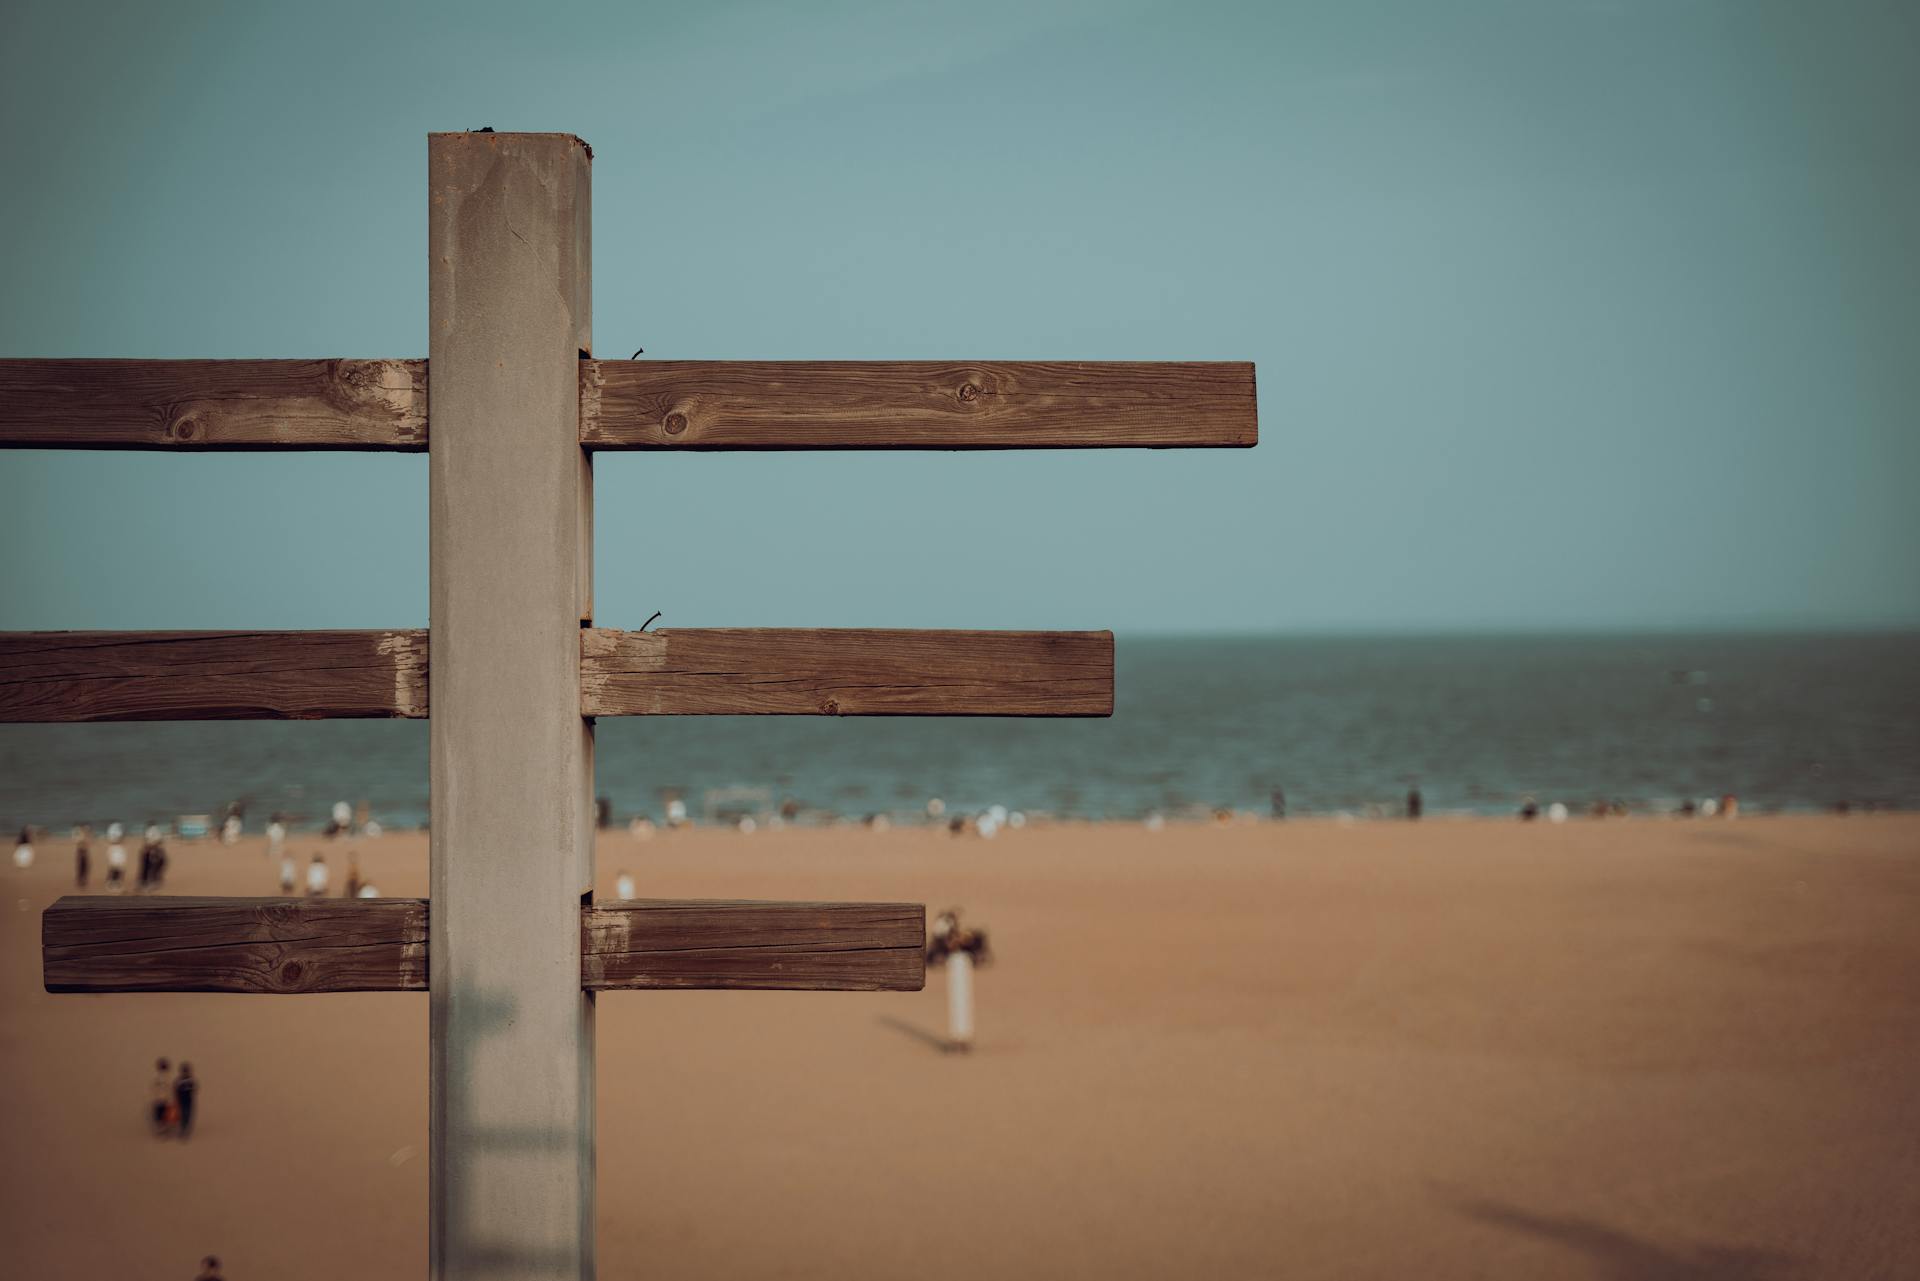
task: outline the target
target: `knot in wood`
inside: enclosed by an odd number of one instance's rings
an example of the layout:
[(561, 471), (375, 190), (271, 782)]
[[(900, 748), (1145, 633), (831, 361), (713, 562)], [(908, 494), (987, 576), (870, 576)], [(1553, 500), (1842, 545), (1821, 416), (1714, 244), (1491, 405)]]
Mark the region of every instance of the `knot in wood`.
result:
[(301, 978), (304, 971), (302, 963), (298, 961), (288, 961), (281, 967), (280, 974), (281, 980), (288, 985), (297, 984)]
[(837, 699), (831, 697), (824, 700), (821, 705), (823, 714), (837, 716), (840, 710), (840, 706)]
[(175, 440), (187, 441), (193, 438), (197, 429), (196, 421), (190, 417), (178, 419), (172, 426), (171, 434)]
[(965, 403), (972, 403), (979, 395), (979, 390), (975, 384), (968, 382), (962, 384), (958, 392), (959, 399)]
[(682, 433), (687, 429), (688, 419), (684, 413), (676, 411), (667, 415), (664, 424), (665, 431), (671, 435), (677, 435)]

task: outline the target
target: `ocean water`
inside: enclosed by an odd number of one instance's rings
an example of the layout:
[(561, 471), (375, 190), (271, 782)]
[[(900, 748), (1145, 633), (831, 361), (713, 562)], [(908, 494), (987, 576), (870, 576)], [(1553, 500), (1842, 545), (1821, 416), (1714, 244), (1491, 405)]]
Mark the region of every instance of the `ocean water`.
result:
[[(698, 818), (710, 791), (742, 786), (776, 804), (789, 796), (815, 814), (914, 816), (936, 795), (955, 813), (994, 805), (1059, 816), (1124, 817), (1229, 807), (1265, 812), (1279, 787), (1292, 815), (1397, 809), (1416, 782), (1430, 812), (1511, 813), (1527, 795), (1579, 809), (1602, 798), (1657, 812), (1685, 798), (1737, 794), (1746, 810), (1810, 810), (1836, 805), (1920, 809), (1920, 634), (1746, 635), (1119, 638), (1116, 711), (1112, 720), (633, 718), (599, 722), (596, 787), (619, 817), (661, 812), (664, 789), (679, 789)], [(0, 821), (8, 825), (167, 821), (245, 800), (252, 828), (276, 809), (318, 826), (336, 799), (361, 800), (388, 826), (421, 826), (427, 814), (427, 726), (420, 722), (258, 722), (0, 726)]]

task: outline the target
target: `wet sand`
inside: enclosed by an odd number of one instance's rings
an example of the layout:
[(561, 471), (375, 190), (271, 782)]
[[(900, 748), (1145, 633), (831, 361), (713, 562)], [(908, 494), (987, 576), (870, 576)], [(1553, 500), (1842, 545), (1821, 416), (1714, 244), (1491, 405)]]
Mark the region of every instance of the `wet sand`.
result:
[[(602, 1277), (1588, 1277), (1666, 1280), (1920, 1276), (1920, 816), (1570, 822), (1268, 823), (1224, 827), (1046, 826), (981, 840), (923, 831), (688, 832), (601, 840), (599, 894), (625, 866), (648, 896), (907, 899), (961, 905), (992, 933), (996, 962), (977, 976), (979, 1048), (964, 1058), (935, 1049), (945, 1012), (938, 972), (922, 994), (619, 993), (599, 1001), (599, 1258)], [(9, 1276), (192, 1276), (201, 1254), (219, 1253), (231, 1278), (416, 1278), (425, 1272), (427, 1001), (420, 996), (50, 996), (39, 990), (37, 911), (69, 888), (70, 846), (45, 840), (31, 872), (0, 868), (1, 1247)], [(175, 842), (170, 893), (273, 894), (278, 882), (257, 838), (235, 847)], [(141, 1115), (152, 1059), (190, 1059), (204, 1083), (192, 1142), (155, 1142)], [(357, 842), (367, 874), (389, 895), (426, 892), (424, 837)], [(339, 886), (345, 844), (302, 838), (296, 850), (327, 849)]]

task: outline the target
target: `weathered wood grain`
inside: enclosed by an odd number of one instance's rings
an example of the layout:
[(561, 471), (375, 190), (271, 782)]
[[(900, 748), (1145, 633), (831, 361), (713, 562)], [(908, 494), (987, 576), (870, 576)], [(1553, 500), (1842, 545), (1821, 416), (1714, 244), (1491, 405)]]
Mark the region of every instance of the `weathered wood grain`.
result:
[(590, 449), (756, 450), (1250, 447), (1258, 442), (1254, 365), (1240, 362), (946, 362), (596, 361), (582, 361), (581, 442)]
[[(427, 990), (429, 977), (428, 899), (214, 898), (67, 896), (50, 905), (42, 917), (43, 978), (49, 992), (154, 992), (298, 993)], [(581, 984), (587, 990), (688, 988), (839, 991), (917, 990), (924, 984), (924, 907), (916, 904), (807, 903), (637, 900), (581, 908)]]
[[(1250, 447), (1258, 441), (1254, 365), (1242, 362), (927, 362), (599, 361), (580, 361), (580, 440), (590, 449), (774, 450)], [(428, 364), (416, 359), (182, 360), (0, 359), (0, 447), (198, 451), (263, 449), (420, 451), (428, 447)]]
[(276, 994), (363, 991), (425, 991), (427, 986), (427, 902), (420, 899), (331, 899), (66, 896), (52, 904), (42, 916), (44, 983), (49, 992), (185, 991)]
[(425, 360), (176, 360), (0, 359), (0, 446), (78, 449), (232, 450), (253, 449), (421, 451), (427, 447), (427, 384)]
[(1113, 703), (1113, 638), (1111, 632), (931, 631), (880, 629), (664, 629), (646, 632), (582, 629), (582, 709), (584, 715), (783, 715), (1110, 716)]
[(583, 908), (583, 985), (592, 990), (684, 988), (819, 990), (920, 990), (924, 984), (925, 911), (916, 904), (804, 903), (636, 900)]
[[(1108, 716), (1113, 710), (1113, 641), (1110, 632), (930, 631), (883, 629), (666, 629), (649, 632), (581, 630), (581, 707), (583, 715), (805, 715)], [(221, 719), (423, 718), (428, 715), (429, 633), (408, 630), (277, 632), (0, 632), (0, 723)]]
[(0, 632), (0, 722), (51, 722), (213, 719), (419, 718), (427, 715), (427, 632), (411, 631), (159, 632)]

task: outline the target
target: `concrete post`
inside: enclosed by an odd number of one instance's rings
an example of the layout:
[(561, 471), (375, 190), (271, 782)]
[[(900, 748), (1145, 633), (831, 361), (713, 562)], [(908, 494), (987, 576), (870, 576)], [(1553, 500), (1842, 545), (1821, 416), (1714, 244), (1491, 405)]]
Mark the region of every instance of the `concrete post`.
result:
[(592, 999), (581, 991), (580, 907), (591, 886), (592, 728), (581, 718), (579, 627), (590, 611), (590, 473), (578, 441), (579, 357), (590, 349), (590, 151), (577, 137), (555, 134), (460, 133), (429, 137), (431, 634), (430, 686), (431, 900), (430, 1266), (433, 1277), (591, 1278), (594, 1267), (594, 1056)]

